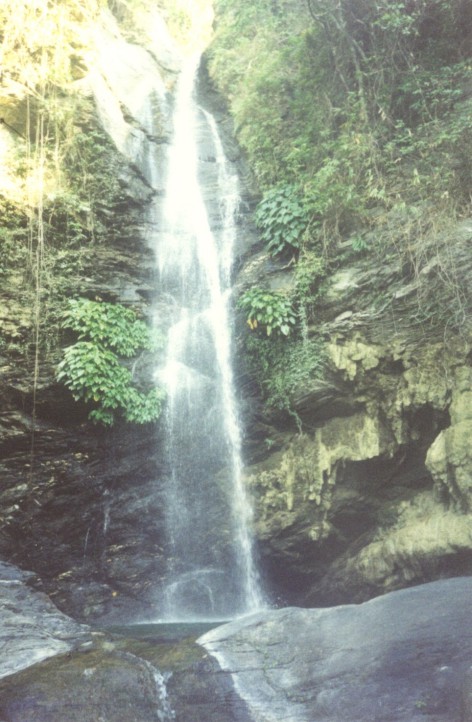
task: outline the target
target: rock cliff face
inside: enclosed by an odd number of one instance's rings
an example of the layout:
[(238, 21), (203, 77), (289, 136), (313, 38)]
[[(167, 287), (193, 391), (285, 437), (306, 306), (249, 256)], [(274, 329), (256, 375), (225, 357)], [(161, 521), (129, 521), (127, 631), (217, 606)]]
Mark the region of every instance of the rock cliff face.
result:
[[(282, 602), (324, 604), (362, 600), (374, 594), (442, 576), (471, 573), (469, 521), (471, 456), (468, 446), (471, 330), (470, 177), (460, 169), (470, 144), (458, 132), (464, 107), (470, 115), (470, 75), (456, 85), (458, 102), (440, 111), (425, 87), (421, 112), (413, 99), (421, 75), (435, 80), (470, 61), (470, 47), (450, 39), (461, 36), (471, 19), (462, 4), (448, 3), (410, 7), (392, 23), (391, 4), (308, 2), (287, 1), (242, 7), (238, 23), (226, 3), (216, 3), (216, 34), (210, 53), (210, 70), (215, 83), (226, 94), (239, 137), (264, 193), (257, 216), (271, 255), (260, 248), (247, 259), (238, 278), (239, 290), (282, 291), (299, 314), (294, 334), (282, 351), (282, 339), (264, 338), (262, 312), (258, 329), (244, 332), (241, 318), (240, 375), (246, 397), (248, 479), (256, 498), (256, 528), (268, 581)], [(439, 154), (432, 151), (439, 125), (446, 130)], [(428, 153), (420, 151), (422, 132), (426, 132)], [(446, 38), (447, 53), (439, 55), (440, 37)], [(433, 70), (428, 49), (434, 47), (436, 64)], [(266, 29), (256, 40), (254, 26)]]
[[(2, 366), (0, 438), (2, 477), (0, 555), (37, 574), (32, 583), (48, 592), (58, 605), (81, 620), (106, 616), (112, 609), (115, 616), (147, 616), (153, 608), (153, 591), (163, 563), (160, 528), (162, 523), (159, 493), (158, 428), (153, 424), (141, 428), (118, 424), (111, 432), (87, 422), (87, 410), (54, 380), (54, 368), (59, 358), (59, 344), (68, 342), (50, 328), (52, 352), (42, 346), (36, 375), (28, 348), (33, 327), (30, 297), (20, 297), (21, 273), (7, 275), (2, 290)], [(67, 296), (80, 295), (129, 305), (149, 319), (154, 288), (154, 254), (146, 239), (148, 203), (155, 192), (140, 161), (151, 143), (162, 151), (169, 133), (165, 126), (166, 87), (176, 75), (167, 46), (160, 44), (164, 55), (160, 64), (151, 50), (128, 43), (110, 13), (102, 13), (89, 49), (90, 63), (70, 92), (87, 111), (75, 119), (78, 126), (84, 123), (90, 135), (106, 130), (113, 144), (108, 151), (119, 188), (110, 202), (105, 186), (98, 204), (106, 241), (89, 243), (87, 266), (70, 277), (68, 250), (63, 251), (64, 268), (56, 271)], [(2, 115), (8, 106), (8, 125), (0, 129), (10, 148), (21, 142), (26, 126), (23, 97), (1, 97)], [(142, 124), (138, 112), (151, 95), (157, 134), (153, 135)], [(135, 363), (134, 374), (145, 379), (152, 373), (154, 360), (145, 352)], [(136, 78), (136, 62), (147, 71)], [(48, 245), (54, 240), (45, 236), (46, 262)]]
[[(299, 428), (287, 417), (260, 415), (253, 418), (252, 433), (260, 442), (247, 447), (260, 456), (248, 470), (248, 481), (256, 498), (257, 533), (269, 579), (283, 601), (313, 605), (359, 601), (379, 593), (444, 576), (471, 573), (472, 553), (469, 523), (471, 463), (470, 440), (470, 394), (472, 373), (466, 327), (463, 335), (449, 333), (415, 318), (419, 280), (404, 281), (394, 263), (371, 260), (346, 263), (327, 279), (317, 306), (318, 326), (310, 331), (323, 341), (324, 367), (322, 378), (301, 384), (292, 397), (292, 406)], [(451, 253), (465, 256), (462, 269), (464, 287), (471, 268), (464, 249), (472, 233), (470, 221), (449, 231)], [(260, 457), (264, 440), (268, 451)]]

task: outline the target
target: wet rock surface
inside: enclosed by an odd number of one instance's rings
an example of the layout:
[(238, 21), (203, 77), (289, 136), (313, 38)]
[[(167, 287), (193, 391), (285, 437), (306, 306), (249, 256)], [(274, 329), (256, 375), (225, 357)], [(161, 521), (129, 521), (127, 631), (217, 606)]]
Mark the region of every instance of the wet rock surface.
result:
[(35, 577), (30, 573), (21, 571), (12, 565), (0, 563), (0, 647), (2, 651), (0, 662), (0, 677), (6, 677), (45, 659), (61, 654), (68, 653), (78, 648), (88, 648), (92, 643), (89, 629), (64, 615), (54, 606), (46, 595), (34, 591), (26, 585)]
[(167, 719), (163, 714), (165, 707), (161, 699), (153, 668), (144, 661), (126, 653), (104, 653), (94, 651), (55, 659), (29, 669), (0, 684), (0, 715), (11, 722), (24, 722), (29, 719), (38, 722), (85, 722), (102, 719), (108, 722), (129, 722), (134, 719), (143, 722), (160, 722)]
[(472, 578), (447, 579), (391, 593), (362, 604), (320, 609), (287, 608), (257, 613), (206, 632), (195, 644), (198, 627), (176, 636), (175, 631), (150, 625), (94, 631), (61, 614), (46, 596), (27, 587), (34, 577), (9, 565), (2, 565), (0, 585), (0, 640), (3, 652), (0, 670), (0, 719), (10, 722), (89, 722), (93, 719), (120, 722), (312, 722), (470, 722), (472, 715), (471, 691), (472, 631), (469, 623)]
[(5, 480), (0, 495), (2, 526), (0, 537), (0, 554), (11, 562), (36, 573), (35, 586), (49, 594), (60, 609), (82, 621), (111, 617), (115, 620), (150, 616), (154, 602), (154, 582), (159, 579), (163, 567), (162, 534), (162, 513), (157, 484), (159, 477), (155, 427), (133, 430), (116, 428), (112, 433), (98, 430), (92, 424), (70, 420), (61, 428), (53, 421), (42, 421), (36, 430), (34, 467), (31, 474), (29, 451), (31, 440), (28, 428), (13, 441), (6, 440), (0, 444), (3, 457), (1, 467)]
[[(31, 299), (23, 294), (20, 276), (7, 277), (2, 284), (0, 320), (5, 339), (0, 350), (0, 477), (0, 557), (37, 574), (32, 584), (51, 595), (60, 609), (83, 621), (112, 615), (116, 618), (147, 614), (154, 604), (148, 579), (159, 579), (162, 560), (160, 499), (155, 485), (159, 478), (156, 425), (150, 424), (136, 430), (119, 424), (112, 432), (88, 422), (86, 405), (74, 402), (71, 393), (55, 381), (55, 367), (62, 354), (58, 344), (66, 345), (72, 339), (58, 338), (58, 329), (47, 329), (51, 334), (51, 349), (46, 353), (43, 347), (36, 379), (28, 354), (32, 322)], [(61, 283), (72, 283), (67, 294), (129, 305), (143, 318), (149, 318), (155, 258), (147, 242), (145, 216), (149, 201), (155, 192), (117, 150), (116, 169), (121, 191), (115, 198), (103, 193), (101, 209), (103, 222), (107, 224), (107, 244), (90, 244), (89, 266), (82, 270), (75, 286), (65, 270)], [(147, 386), (156, 360), (145, 353), (133, 364), (135, 382)], [(151, 55), (141, 52), (151, 64)]]
[(138, 627), (124, 635), (94, 630), (62, 614), (43, 593), (38, 593), (27, 585), (36, 579), (34, 574), (22, 571), (12, 565), (0, 564), (0, 645), (2, 652), (0, 663), (0, 719), (10, 722), (89, 722), (94, 719), (110, 722), (170, 722), (175, 719), (181, 722), (249, 722), (245, 702), (236, 694), (230, 674), (222, 671), (216, 661), (190, 638), (176, 639), (151, 630), (146, 635)]
[(470, 669), (472, 661), (472, 630), (469, 623), (472, 578), (456, 578), (432, 583), (388, 594), (360, 605), (350, 605), (324, 609), (299, 609), (291, 608), (259, 613), (208, 632), (199, 641), (219, 662), (222, 668), (232, 673), (237, 691), (247, 704), (252, 719), (256, 722), (307, 722), (311, 720), (322, 722), (465, 722), (471, 719), (470, 696)]

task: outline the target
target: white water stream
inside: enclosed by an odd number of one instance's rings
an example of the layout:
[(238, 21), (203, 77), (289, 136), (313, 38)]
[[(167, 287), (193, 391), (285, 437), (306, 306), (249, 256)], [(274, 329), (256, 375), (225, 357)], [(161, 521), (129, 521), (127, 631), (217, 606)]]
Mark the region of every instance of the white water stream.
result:
[(184, 64), (176, 92), (173, 116), (173, 136), (168, 155), (164, 197), (158, 216), (157, 249), (160, 291), (169, 303), (170, 320), (165, 366), (158, 374), (167, 391), (166, 450), (168, 473), (165, 496), (169, 568), (160, 606), (163, 618), (172, 620), (212, 618), (226, 619), (261, 608), (262, 598), (254, 559), (251, 532), (251, 508), (242, 482), (241, 469), (241, 442), (231, 363), (230, 281), (239, 201), (238, 180), (226, 161), (214, 118), (195, 104), (194, 89), (198, 61), (196, 57)]

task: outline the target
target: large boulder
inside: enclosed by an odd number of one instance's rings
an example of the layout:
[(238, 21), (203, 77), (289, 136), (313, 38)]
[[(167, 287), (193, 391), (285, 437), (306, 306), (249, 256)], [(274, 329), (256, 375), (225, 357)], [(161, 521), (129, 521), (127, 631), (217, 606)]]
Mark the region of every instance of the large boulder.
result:
[(20, 570), (12, 565), (0, 563), (0, 646), (2, 653), (0, 660), (0, 719), (12, 722), (65, 722), (88, 722), (92, 719), (105, 719), (109, 722), (129, 722), (134, 719), (143, 722), (164, 722), (174, 718), (167, 701), (164, 678), (152, 664), (128, 652), (115, 649), (114, 645), (85, 625), (79, 624), (59, 611), (45, 594), (36, 592), (27, 585), (34, 580), (34, 574)]
[(2, 650), (0, 661), (0, 678), (8, 676), (50, 657), (71, 652), (72, 650), (88, 648), (92, 644), (89, 628), (79, 624), (63, 614), (55, 607), (46, 595), (34, 591), (25, 584), (35, 575), (24, 572), (9, 564), (0, 563), (0, 646)]
[(207, 632), (199, 641), (219, 662), (223, 669), (232, 673), (236, 689), (249, 708), (251, 718), (258, 722), (381, 722), (467, 722), (472, 719), (470, 673), (472, 661), (472, 628), (470, 624), (470, 601), (472, 597), (472, 578), (454, 578), (394, 592), (361, 604), (322, 609), (289, 608), (259, 613)]

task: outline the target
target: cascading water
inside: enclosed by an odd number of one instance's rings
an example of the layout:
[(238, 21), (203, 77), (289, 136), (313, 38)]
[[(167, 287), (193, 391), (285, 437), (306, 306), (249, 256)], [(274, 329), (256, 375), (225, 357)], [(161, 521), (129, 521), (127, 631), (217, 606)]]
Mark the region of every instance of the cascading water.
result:
[(239, 198), (237, 176), (229, 170), (214, 118), (195, 104), (194, 89), (198, 58), (184, 64), (176, 93), (173, 115), (173, 137), (167, 159), (167, 179), (160, 214), (156, 254), (158, 259), (160, 292), (168, 300), (170, 320), (165, 367), (157, 374), (167, 389), (166, 446), (168, 476), (165, 496), (168, 540), (169, 569), (160, 606), (163, 618), (172, 620), (233, 617), (261, 607), (262, 599), (253, 553), (250, 529), (251, 511), (241, 479), (241, 441), (234, 393), (230, 354), (231, 336), (229, 315), (230, 277)]

